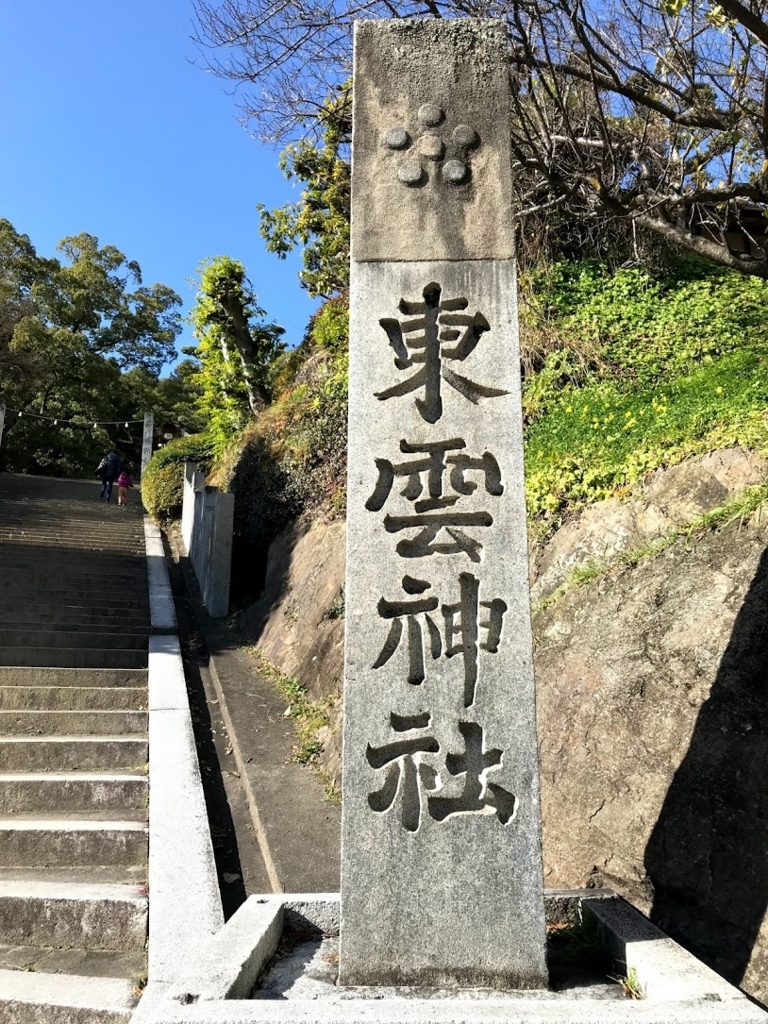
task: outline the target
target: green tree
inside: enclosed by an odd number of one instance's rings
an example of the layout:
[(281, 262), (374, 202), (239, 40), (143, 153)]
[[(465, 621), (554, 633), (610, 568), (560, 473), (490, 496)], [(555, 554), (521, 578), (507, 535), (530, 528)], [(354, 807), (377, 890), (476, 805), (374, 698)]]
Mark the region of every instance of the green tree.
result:
[(203, 262), (199, 267), (200, 285), (190, 319), (199, 345), (183, 350), (197, 360), (200, 368), (190, 378), (199, 391), (198, 406), (218, 444), (222, 444), (271, 401), (271, 369), (276, 357), (284, 350), (283, 327), (266, 320), (266, 312), (259, 305), (242, 263), (223, 255)]
[(270, 251), (283, 258), (300, 243), (303, 247), (304, 270), (299, 275), (302, 284), (313, 297), (329, 297), (349, 286), (350, 235), (349, 231), (351, 174), (348, 155), (351, 132), (351, 83), (348, 82), (323, 103), (321, 110), (312, 120), (320, 127), (320, 142), (307, 138), (287, 146), (280, 157), (280, 166), (287, 178), (301, 181), (305, 186), (299, 201), (270, 211), (260, 204), (261, 224), (260, 231)]
[[(5, 466), (17, 469), (70, 473), (89, 471), (96, 452), (114, 442), (135, 443), (129, 429), (119, 426), (110, 431), (93, 427), (94, 421), (132, 419), (132, 411), (121, 374), (133, 368), (155, 377), (164, 363), (175, 355), (174, 341), (181, 328), (178, 296), (166, 285), (141, 286), (141, 269), (113, 246), (100, 247), (95, 236), (84, 234), (62, 240), (59, 247), (63, 260), (39, 257), (28, 236), (19, 233), (8, 220), (0, 219), (0, 391), (17, 415), (9, 418), (0, 455)], [(57, 430), (38, 416), (76, 422), (70, 425), (57, 424)]]

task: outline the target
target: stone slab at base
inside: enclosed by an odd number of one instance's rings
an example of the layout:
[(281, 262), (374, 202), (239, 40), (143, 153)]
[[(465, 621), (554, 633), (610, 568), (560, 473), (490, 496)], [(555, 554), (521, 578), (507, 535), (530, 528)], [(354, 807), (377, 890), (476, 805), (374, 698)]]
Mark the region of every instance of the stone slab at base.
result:
[[(265, 952), (265, 961), (259, 966), (258, 955), (248, 956), (248, 973), (261, 979), (250, 999), (205, 998), (217, 990), (201, 977), (194, 995), (174, 985), (154, 994), (152, 1005), (140, 1006), (135, 1020), (147, 1024), (368, 1024), (616, 1024), (755, 1024), (768, 1021), (768, 1014), (655, 927), (627, 902), (608, 891), (547, 892), (548, 915), (564, 920), (580, 914), (595, 917), (606, 949), (618, 962), (617, 974), (632, 970), (645, 999), (622, 998), (617, 987), (607, 991), (605, 984), (579, 985), (559, 991), (501, 993), (488, 990), (441, 990), (341, 988), (334, 984), (333, 954), (319, 955), (326, 962), (326, 980), (304, 983), (299, 972), (279, 996), (271, 997), (269, 951), (275, 947), (274, 935), (265, 943), (266, 931), (274, 928), (275, 915), (268, 912), (270, 906), (283, 908), (284, 940), (296, 935), (324, 937), (330, 949), (339, 926), (339, 897), (335, 894), (284, 894), (250, 897), (247, 915), (254, 925), (250, 940), (254, 955), (260, 946)], [(243, 929), (233, 927), (230, 949), (224, 926), (200, 959), (213, 979), (233, 973), (244, 960)], [(298, 956), (308, 971), (311, 958)], [(260, 904), (265, 913), (254, 914)]]

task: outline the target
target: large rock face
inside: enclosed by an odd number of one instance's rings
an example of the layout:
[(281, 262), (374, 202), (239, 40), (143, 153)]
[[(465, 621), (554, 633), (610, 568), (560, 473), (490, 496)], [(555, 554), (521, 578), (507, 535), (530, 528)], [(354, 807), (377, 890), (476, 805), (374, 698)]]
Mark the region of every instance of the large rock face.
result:
[(765, 552), (768, 533), (761, 525), (732, 525), (721, 533), (707, 534), (687, 547), (683, 540), (657, 558), (569, 593), (538, 616), (535, 627), (546, 876), (547, 886), (611, 885), (645, 907), (659, 925), (727, 977), (764, 1000), (768, 999), (767, 930), (762, 928), (768, 895), (768, 557)]
[[(757, 516), (719, 531), (681, 539), (663, 553), (570, 590), (536, 616), (534, 623), (544, 829), (545, 882), (550, 888), (608, 884), (632, 899), (667, 931), (721, 973), (768, 1003), (768, 927), (763, 925), (768, 897), (768, 528)], [(653, 541), (767, 478), (766, 462), (734, 448), (652, 475), (627, 502), (610, 501), (594, 507), (557, 533), (531, 567), (537, 597), (549, 595), (565, 580), (569, 568)], [(344, 564), (344, 527), (315, 525), (307, 530), (287, 529), (272, 547), (267, 593), (251, 614), (251, 635), (281, 671), (296, 675), (318, 696), (339, 689), (344, 625), (337, 617)], [(326, 768), (338, 775), (339, 734), (334, 728), (324, 730)]]
[(531, 591), (534, 604), (550, 595), (565, 582), (570, 571), (589, 561), (610, 559), (623, 552), (650, 544), (743, 493), (748, 487), (764, 482), (768, 476), (768, 461), (739, 447), (712, 452), (699, 458), (688, 460), (670, 468), (657, 470), (635, 486), (627, 500), (610, 499), (588, 507), (558, 530), (541, 551), (533, 551), (531, 561)]

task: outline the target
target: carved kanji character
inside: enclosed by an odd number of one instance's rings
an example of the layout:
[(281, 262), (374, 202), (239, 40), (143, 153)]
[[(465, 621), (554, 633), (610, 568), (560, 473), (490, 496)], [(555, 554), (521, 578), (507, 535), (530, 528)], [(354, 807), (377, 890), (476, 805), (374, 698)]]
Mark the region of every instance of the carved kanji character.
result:
[(463, 312), (469, 305), (467, 298), (441, 299), (442, 289), (438, 283), (430, 283), (423, 289), (423, 301), (413, 302), (403, 299), (399, 303), (400, 312), (413, 319), (402, 320), (384, 318), (379, 321), (395, 353), (395, 365), (401, 371), (420, 363), (422, 368), (404, 381), (375, 395), (381, 400), (402, 396), (423, 388), (424, 398), (416, 398), (416, 405), (423, 419), (430, 423), (436, 423), (442, 414), (441, 379), (443, 379), (472, 403), (478, 404), (480, 399), (503, 395), (509, 392), (474, 382), (445, 366), (445, 361), (463, 361), (474, 351), (481, 337), (490, 327), (484, 316), (477, 311), (474, 315)]
[[(445, 630), (445, 645), (439, 629), (430, 613), (438, 609), (440, 600), (435, 596), (418, 598), (411, 600), (390, 601), (382, 597), (377, 606), (380, 617), (393, 622), (383, 648), (372, 668), (378, 669), (388, 662), (400, 645), (404, 631), (403, 619), (408, 621), (408, 682), (418, 686), (425, 680), (424, 633), (425, 628), (429, 639), (431, 656), (436, 661), (444, 652), (446, 657), (462, 656), (464, 667), (464, 707), (474, 704), (479, 667), (479, 650), (494, 654), (498, 652), (506, 603), (499, 598), (489, 601), (479, 601), (479, 580), (470, 573), (460, 573), (459, 578), (459, 601), (454, 604), (443, 604), (441, 609)], [(401, 583), (406, 593), (420, 595), (431, 589), (431, 583), (405, 575)], [(488, 618), (480, 621), (480, 608), (488, 609)], [(480, 641), (481, 630), (487, 630), (486, 640)]]
[[(425, 679), (423, 629), (418, 617), (423, 614), (429, 637), (432, 659), (438, 658), (443, 650), (439, 629), (428, 613), (437, 610), (439, 602), (436, 596), (408, 600), (389, 601), (382, 597), (377, 605), (380, 617), (393, 620), (390, 631), (383, 648), (372, 668), (378, 668), (385, 664), (392, 656), (399, 645), (403, 634), (403, 619), (407, 619), (408, 629), (409, 668), (408, 682), (414, 685), (420, 685)], [(402, 586), (407, 594), (423, 594), (432, 587), (430, 583), (405, 575), (402, 580)]]
[[(409, 454), (424, 454), (422, 458), (396, 463), (378, 457), (375, 461), (379, 474), (374, 492), (365, 504), (369, 511), (380, 511), (389, 497), (396, 477), (404, 477), (408, 479), (400, 494), (413, 503), (415, 515), (401, 516), (385, 515), (384, 527), (390, 534), (413, 528), (420, 530), (415, 536), (400, 541), (395, 549), (402, 557), (424, 557), (435, 553), (448, 554), (463, 552), (473, 561), (479, 562), (482, 544), (465, 532), (465, 527), (487, 527), (493, 524), (493, 517), (486, 511), (459, 512), (442, 510), (451, 508), (464, 496), (470, 496), (479, 485), (466, 477), (469, 472), (482, 472), (485, 490), (490, 495), (499, 496), (504, 492), (498, 462), (489, 451), (476, 459), (459, 451), (466, 446), (461, 438), (413, 445), (404, 440), (400, 442), (401, 452)], [(455, 493), (446, 495), (445, 474), (450, 466), (449, 484)], [(451, 537), (450, 541), (435, 542), (442, 529)], [(427, 496), (423, 498), (426, 483)]]
[(498, 749), (484, 750), (484, 731), (479, 724), (471, 722), (459, 722), (458, 728), (465, 742), (465, 752), (461, 754), (448, 753), (445, 760), (446, 771), (453, 776), (464, 776), (462, 792), (456, 798), (438, 794), (428, 797), (429, 815), (437, 821), (443, 821), (451, 815), (473, 813), (494, 813), (504, 826), (515, 816), (519, 799), (505, 788), (488, 781), (487, 774), (502, 766), (502, 751)]
[[(502, 599), (479, 602), (479, 580), (470, 573), (460, 573), (459, 578), (460, 596), (458, 604), (443, 604), (441, 608), (445, 624), (445, 653), (448, 658), (461, 654), (464, 664), (464, 706), (469, 707), (474, 703), (478, 672), (478, 643), (480, 630), (487, 629), (487, 638), (479, 646), (490, 653), (497, 653), (501, 634), (503, 616), (508, 607)], [(489, 609), (488, 619), (480, 621), (479, 608)]]
[(399, 790), (401, 797), (402, 822), (407, 831), (415, 832), (419, 827), (423, 804), (422, 790), (433, 790), (438, 776), (435, 769), (421, 760), (424, 753), (436, 753), (440, 750), (437, 740), (427, 732), (431, 717), (428, 712), (408, 716), (390, 715), (390, 724), (395, 732), (420, 734), (395, 741), (378, 747), (368, 744), (366, 755), (369, 765), (376, 770), (389, 766), (381, 789), (369, 794), (368, 801), (370, 808), (379, 813), (385, 813), (393, 807)]

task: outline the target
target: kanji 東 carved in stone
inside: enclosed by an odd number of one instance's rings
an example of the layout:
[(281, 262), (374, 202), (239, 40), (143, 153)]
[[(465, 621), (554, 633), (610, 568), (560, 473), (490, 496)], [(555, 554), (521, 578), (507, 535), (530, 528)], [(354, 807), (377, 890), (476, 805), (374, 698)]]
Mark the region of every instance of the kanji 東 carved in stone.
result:
[(432, 282), (423, 289), (423, 301), (412, 302), (401, 298), (399, 305), (400, 313), (413, 318), (404, 321), (386, 318), (379, 320), (395, 353), (395, 365), (400, 371), (421, 363), (421, 369), (404, 381), (375, 394), (380, 401), (402, 396), (423, 388), (423, 398), (416, 398), (416, 405), (423, 419), (430, 423), (436, 423), (442, 415), (441, 378), (472, 403), (478, 404), (480, 399), (501, 396), (508, 392), (477, 383), (457, 373), (446, 365), (446, 361), (464, 361), (476, 348), (483, 334), (491, 329), (482, 313), (469, 314), (464, 312), (470, 304), (466, 298), (443, 299), (441, 285)]

